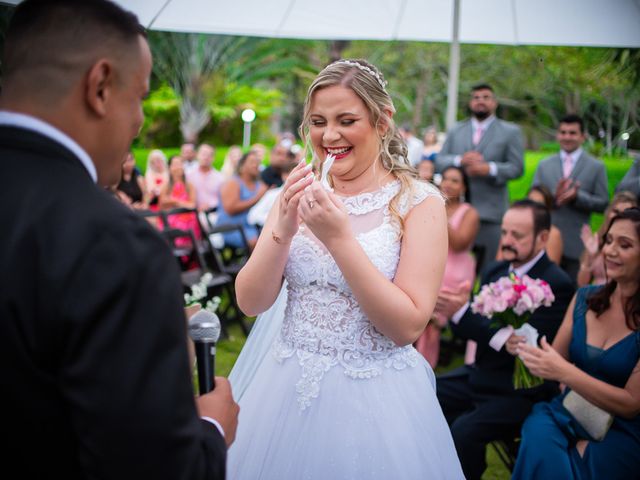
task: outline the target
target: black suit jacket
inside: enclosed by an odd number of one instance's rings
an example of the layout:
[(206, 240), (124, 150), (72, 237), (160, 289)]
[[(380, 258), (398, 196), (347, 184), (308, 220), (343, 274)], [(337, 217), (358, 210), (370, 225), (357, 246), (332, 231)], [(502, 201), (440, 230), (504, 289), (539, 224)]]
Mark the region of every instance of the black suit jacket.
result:
[(197, 417), (188, 358), (181, 286), (176, 262), (160, 235), (147, 223), (94, 184), (83, 165), (66, 148), (39, 134), (18, 128), (0, 127), (0, 167), (4, 181), (0, 193), (0, 358), (2, 430), (7, 445), (2, 451), (3, 470), (16, 472), (20, 478), (45, 478), (52, 474), (66, 479), (87, 478), (114, 479), (219, 479), (224, 478), (226, 450), (223, 438), (213, 425)]
[[(477, 342), (476, 362), (469, 370), (469, 382), (477, 392), (545, 396), (553, 392), (554, 385), (548, 383), (538, 388), (514, 391), (513, 387), (514, 357), (503, 348), (498, 352), (488, 345), (490, 340), (500, 327), (491, 327), (492, 319), (473, 313), (470, 306), (457, 324), (450, 323), (452, 330), (457, 335)], [(556, 299), (550, 307), (540, 307), (531, 315), (529, 323), (538, 330), (540, 338), (544, 335), (551, 344), (562, 321), (574, 293), (573, 283), (565, 272), (543, 254), (526, 275), (545, 280), (550, 286)], [(504, 261), (490, 263), (483, 272), (482, 285), (493, 282), (508, 274), (509, 262)]]

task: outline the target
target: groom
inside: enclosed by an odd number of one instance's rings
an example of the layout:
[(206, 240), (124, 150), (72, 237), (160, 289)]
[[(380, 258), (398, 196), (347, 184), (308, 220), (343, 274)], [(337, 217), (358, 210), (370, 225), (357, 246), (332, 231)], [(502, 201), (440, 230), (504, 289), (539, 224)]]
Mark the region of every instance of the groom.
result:
[[(513, 388), (514, 357), (506, 350), (508, 341), (516, 336), (491, 325), (492, 320), (472, 312), (466, 296), (444, 293), (438, 300), (438, 307), (451, 321), (451, 329), (458, 336), (478, 343), (475, 363), (458, 368), (437, 378), (437, 396), (450, 428), (465, 475), (468, 480), (480, 479), (486, 467), (485, 456), (486, 445), (495, 440), (511, 440), (519, 435), (521, 425), (536, 402), (551, 396), (556, 387), (548, 382), (536, 388), (517, 390)], [(529, 323), (551, 342), (561, 322), (574, 292), (572, 282), (564, 271), (548, 259), (545, 250), (551, 223), (549, 211), (542, 205), (526, 199), (514, 203), (506, 212), (501, 223), (501, 247), (504, 261), (489, 263), (482, 278), (482, 286), (514, 272), (518, 276), (527, 275), (532, 278), (547, 281), (556, 299), (550, 307), (540, 307), (531, 315)]]
[(238, 409), (225, 378), (216, 379), (216, 391), (194, 400), (187, 349), (186, 329), (179, 269), (168, 247), (152, 226), (115, 200), (101, 187), (117, 184), (126, 154), (143, 121), (141, 103), (148, 91), (152, 59), (145, 35), (135, 16), (106, 0), (27, 0), (17, 7), (6, 35), (0, 101), (0, 160), (4, 180), (0, 195), (0, 356), (2, 431), (7, 440), (2, 452), (3, 469), (23, 479), (43, 479), (52, 475), (67, 479), (224, 479), (226, 447), (235, 437)]

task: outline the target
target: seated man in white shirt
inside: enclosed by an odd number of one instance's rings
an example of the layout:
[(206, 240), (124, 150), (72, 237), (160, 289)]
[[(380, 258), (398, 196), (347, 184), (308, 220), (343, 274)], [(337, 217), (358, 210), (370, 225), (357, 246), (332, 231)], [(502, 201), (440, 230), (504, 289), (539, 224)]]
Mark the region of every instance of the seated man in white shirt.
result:
[[(263, 227), (269, 213), (273, 204), (276, 200), (282, 189), (282, 186), (278, 187), (274, 187), (266, 191), (262, 198), (248, 211), (248, 223), (261, 227)], [(282, 181), (284, 183), (292, 170), (296, 167), (297, 163), (291, 160), (292, 154), (289, 157), (289, 162), (280, 168)]]
[[(477, 342), (476, 363), (462, 367), (437, 377), (437, 396), (451, 429), (466, 479), (480, 479), (486, 467), (485, 448), (488, 443), (497, 440), (511, 440), (519, 435), (521, 424), (530, 412), (535, 402), (551, 397), (558, 387), (548, 382), (538, 387), (518, 390), (513, 389), (514, 356), (506, 350), (505, 344), (516, 337), (511, 332), (492, 325), (492, 320), (470, 311), (467, 294), (444, 293), (439, 297), (437, 309), (441, 309), (446, 316), (451, 318), (451, 328), (457, 336)], [(528, 200), (522, 200), (513, 204), (504, 214), (501, 226), (501, 248), (504, 261), (487, 264), (482, 277), (482, 285), (496, 281), (512, 272), (520, 276), (524, 275), (545, 280), (554, 292), (555, 300), (550, 307), (541, 307), (530, 316), (529, 323), (551, 342), (559, 327), (574, 292), (573, 283), (563, 270), (547, 258), (545, 250), (551, 223), (550, 214), (544, 206)]]

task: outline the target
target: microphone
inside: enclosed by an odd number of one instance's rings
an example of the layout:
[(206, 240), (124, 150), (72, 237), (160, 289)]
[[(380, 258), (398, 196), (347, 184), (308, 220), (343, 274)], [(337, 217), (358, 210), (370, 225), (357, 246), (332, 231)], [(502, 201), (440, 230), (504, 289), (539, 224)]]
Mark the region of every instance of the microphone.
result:
[(194, 314), (189, 320), (188, 332), (195, 345), (199, 386), (199, 391), (201, 395), (212, 391), (215, 387), (214, 373), (216, 346), (221, 330), (221, 326), (220, 321), (217, 315), (208, 311), (203, 309)]

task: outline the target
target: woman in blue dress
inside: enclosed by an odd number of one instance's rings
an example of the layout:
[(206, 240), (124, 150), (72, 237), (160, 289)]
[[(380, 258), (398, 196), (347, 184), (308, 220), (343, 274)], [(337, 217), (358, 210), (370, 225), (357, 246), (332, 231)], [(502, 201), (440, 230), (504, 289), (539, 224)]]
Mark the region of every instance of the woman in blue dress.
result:
[[(260, 180), (260, 160), (257, 151), (252, 150), (242, 156), (238, 163), (236, 174), (223, 184), (220, 191), (220, 198), (216, 225), (225, 225), (230, 224), (242, 226), (248, 246), (252, 251), (257, 241), (258, 232), (256, 226), (248, 224), (248, 213), (251, 207), (257, 203), (268, 189), (266, 185)], [(241, 233), (236, 230), (223, 234), (225, 244), (232, 247), (241, 248), (247, 246), (242, 238)]]
[[(640, 478), (640, 360), (640, 209), (631, 207), (613, 219), (604, 237), (603, 252), (608, 281), (604, 286), (588, 286), (578, 290), (551, 347), (543, 337), (540, 348), (519, 345), (520, 356), (533, 374), (559, 382), (565, 386), (563, 393), (550, 402), (538, 404), (523, 426), (521, 445), (512, 479), (600, 479), (623, 479)], [(614, 421), (602, 441), (595, 441), (564, 407), (562, 401), (571, 389), (589, 402), (612, 414)]]

